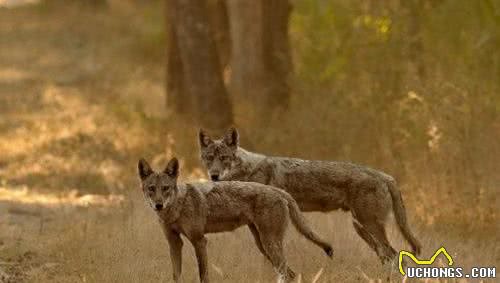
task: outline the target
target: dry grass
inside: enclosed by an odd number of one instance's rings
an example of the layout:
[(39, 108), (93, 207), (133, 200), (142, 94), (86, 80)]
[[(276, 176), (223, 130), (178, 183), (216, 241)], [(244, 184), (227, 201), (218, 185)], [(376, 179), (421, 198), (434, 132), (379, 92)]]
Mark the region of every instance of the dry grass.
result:
[[(0, 165), (0, 275), (7, 272), (12, 282), (146, 282), (171, 280), (167, 245), (151, 211), (143, 203), (135, 173), (136, 160), (143, 155), (152, 160), (155, 166), (163, 165), (167, 157), (177, 154), (184, 165), (182, 173), (184, 179), (194, 179), (204, 176), (196, 161), (196, 128), (182, 125), (164, 115), (162, 60), (151, 60), (149, 53), (162, 57), (143, 19), (161, 16), (154, 5), (139, 7), (113, 4), (110, 9), (101, 11), (86, 10), (72, 5), (55, 8), (48, 4), (0, 11)], [(485, 209), (453, 205), (464, 200), (449, 192), (449, 185), (436, 173), (424, 182), (417, 176), (407, 178), (403, 185), (411, 222), (424, 245), (424, 256), (429, 256), (443, 244), (461, 266), (497, 265), (500, 261), (498, 217), (495, 211), (499, 206), (489, 194), (484, 197)], [(329, 260), (315, 247), (302, 238), (291, 227), (286, 240), (287, 255), (291, 265), (301, 276), (302, 282), (316, 282), (401, 281), (396, 268), (389, 270), (382, 268), (375, 256), (354, 232), (347, 213), (337, 212), (329, 214), (307, 214), (312, 226), (333, 243), (335, 251), (334, 260)], [(240, 229), (235, 232), (209, 236), (210, 277), (216, 282), (272, 282), (275, 273), (259, 253), (246, 229)], [(311, 157), (332, 156), (332, 149), (321, 146), (316, 147), (298, 139), (287, 147), (276, 144), (280, 130), (263, 140), (263, 150)], [(185, 282), (196, 282), (197, 274), (192, 247), (185, 245), (183, 278)], [(397, 248), (407, 247), (391, 224), (390, 237)], [(307, 126), (295, 122), (297, 132), (307, 134)], [(334, 150), (334, 154), (340, 153), (348, 159), (350, 150)], [(305, 143), (306, 152), (297, 152), (301, 142)], [(373, 163), (389, 167), (382, 159)], [(466, 211), (448, 214), (451, 209)], [(268, 134), (249, 131), (262, 137)], [(283, 135), (293, 139), (300, 135)]]

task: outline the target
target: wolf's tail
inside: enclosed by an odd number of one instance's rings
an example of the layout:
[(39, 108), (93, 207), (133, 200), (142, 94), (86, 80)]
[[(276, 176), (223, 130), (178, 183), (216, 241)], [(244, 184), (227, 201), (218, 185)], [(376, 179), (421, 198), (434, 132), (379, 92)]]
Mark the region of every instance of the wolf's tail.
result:
[(414, 254), (417, 255), (421, 252), (421, 245), (419, 241), (415, 237), (410, 230), (407, 221), (406, 212), (400, 192), (396, 185), (396, 182), (393, 180), (388, 180), (387, 183), (392, 200), (393, 206), (394, 215), (400, 231), (411, 246)]
[(297, 203), (287, 192), (281, 191), (284, 198), (287, 200), (289, 213), (291, 220), (296, 229), (309, 240), (318, 246), (322, 248), (329, 257), (333, 257), (333, 250), (332, 246), (328, 243), (324, 241), (313, 231), (311, 229), (308, 225), (306, 220), (302, 214)]

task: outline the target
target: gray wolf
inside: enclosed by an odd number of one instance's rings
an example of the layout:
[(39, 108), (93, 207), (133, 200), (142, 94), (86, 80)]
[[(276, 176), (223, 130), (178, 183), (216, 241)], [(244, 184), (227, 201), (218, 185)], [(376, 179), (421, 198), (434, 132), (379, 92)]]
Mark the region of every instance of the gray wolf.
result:
[(414, 253), (418, 254), (422, 248), (419, 242), (410, 231), (402, 198), (394, 178), (382, 172), (367, 167), (346, 162), (316, 161), (282, 157), (272, 157), (247, 151), (239, 146), (239, 134), (235, 128), (230, 128), (221, 139), (213, 139), (202, 129), (199, 133), (199, 139), (201, 159), (212, 181), (227, 181), (232, 180), (258, 182), (280, 188), (289, 193), (297, 202), (302, 211), (317, 211), (326, 212), (340, 209), (351, 212), (355, 231), (376, 253), (383, 264), (397, 260), (397, 252), (390, 244), (386, 236), (385, 225), (388, 214), (393, 211), (400, 231), (411, 246)]
[(263, 184), (248, 182), (228, 182), (178, 183), (179, 165), (177, 159), (173, 158), (162, 172), (154, 172), (146, 161), (142, 158), (138, 163), (138, 168), (142, 189), (147, 203), (155, 210), (170, 247), (170, 255), (173, 268), (173, 277), (175, 282), (179, 282), (181, 273), (182, 251), (183, 242), (180, 235), (184, 235), (191, 242), (195, 249), (201, 282), (209, 282), (207, 266), (207, 241), (204, 234), (230, 231), (244, 225), (248, 226), (261, 253), (268, 259), (284, 281), (292, 280), (296, 274), (288, 267), (283, 250), (283, 238), (290, 218), (298, 231), (309, 240), (323, 249), (326, 254), (331, 257), (333, 253), (332, 247), (318, 236), (307, 226), (306, 221), (302, 215), (296, 202), (289, 194), (279, 189)]

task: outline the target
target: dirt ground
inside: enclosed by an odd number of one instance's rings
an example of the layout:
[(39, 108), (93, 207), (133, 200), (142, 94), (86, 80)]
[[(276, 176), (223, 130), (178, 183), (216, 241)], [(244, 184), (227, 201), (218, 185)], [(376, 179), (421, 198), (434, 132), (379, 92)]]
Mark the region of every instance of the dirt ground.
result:
[[(145, 205), (138, 188), (136, 163), (140, 155), (152, 159), (155, 166), (162, 166), (167, 158), (179, 147), (169, 130), (170, 126), (162, 117), (164, 106), (162, 65), (148, 58), (151, 53), (162, 54), (144, 35), (139, 19), (131, 18), (126, 6), (98, 12), (70, 5), (56, 10), (43, 5), (11, 9), (0, 8), (0, 282), (146, 282), (171, 280), (171, 270), (167, 245), (152, 213)], [(302, 282), (397, 282), (402, 280), (397, 268), (383, 269), (375, 255), (355, 234), (348, 213), (337, 212), (328, 214), (307, 214), (312, 226), (334, 244), (335, 256), (331, 261), (290, 228), (286, 241), (287, 255), (291, 265), (301, 276)], [(431, 256), (437, 248), (444, 244), (459, 266), (500, 266), (499, 223), (453, 222), (424, 223), (414, 216), (414, 207), (407, 206), (410, 220), (424, 247), (423, 257)], [(240, 229), (235, 232), (209, 236), (210, 275), (214, 282), (272, 282), (275, 277), (272, 269), (258, 252), (247, 229)], [(185, 244), (183, 282), (197, 282), (197, 271), (192, 248)], [(200, 168), (190, 168), (180, 172), (184, 179), (196, 179), (204, 177)], [(407, 248), (393, 224), (389, 230), (391, 240), (397, 248)], [(128, 25), (121, 25), (126, 17)], [(145, 10), (145, 14), (156, 12)]]

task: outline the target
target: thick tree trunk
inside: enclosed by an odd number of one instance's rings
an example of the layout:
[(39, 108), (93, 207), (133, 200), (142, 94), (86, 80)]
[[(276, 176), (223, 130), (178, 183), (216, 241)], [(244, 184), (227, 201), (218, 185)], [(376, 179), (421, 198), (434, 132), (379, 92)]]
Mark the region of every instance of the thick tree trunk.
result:
[(167, 84), (168, 96), (172, 95), (172, 99), (167, 100), (172, 102), (173, 109), (177, 111), (187, 110), (189, 113), (180, 113), (189, 116), (202, 127), (218, 131), (225, 129), (233, 123), (232, 107), (223, 82), (219, 58), (212, 32), (209, 25), (207, 7), (206, 2), (197, 0), (167, 0), (168, 19), (171, 25), (169, 43), (169, 62)]
[(290, 8), (288, 0), (257, 0), (253, 1), (243, 0), (231, 0), (227, 2), (228, 6), (230, 22), (230, 30), (232, 43), (231, 50), (231, 76), (230, 85), (232, 93), (252, 104), (259, 103), (253, 108), (258, 110), (254, 115), (261, 116), (263, 112), (269, 112), (281, 106), (287, 107), (289, 100), (288, 76), (291, 68), (291, 59), (288, 38), (288, 23)]

